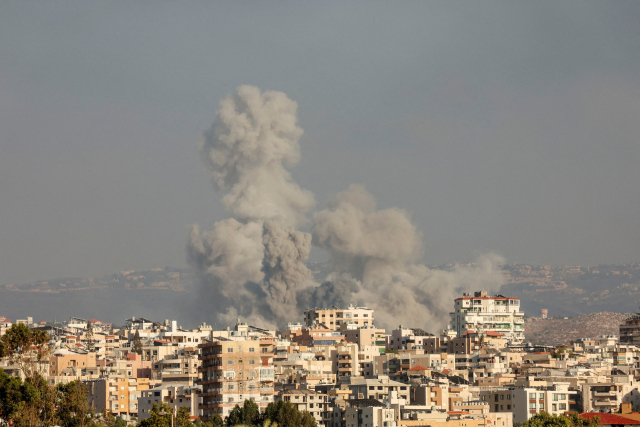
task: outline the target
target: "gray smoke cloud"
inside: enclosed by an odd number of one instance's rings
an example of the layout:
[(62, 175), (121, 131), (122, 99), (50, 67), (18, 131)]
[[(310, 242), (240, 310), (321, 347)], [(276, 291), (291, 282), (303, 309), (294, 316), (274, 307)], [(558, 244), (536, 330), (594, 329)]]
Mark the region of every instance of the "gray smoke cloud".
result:
[(293, 321), (291, 308), (297, 306), (298, 293), (306, 286), (313, 286), (310, 272), (304, 263), (307, 259), (311, 248), (311, 234), (301, 232), (289, 227), (284, 227), (272, 221), (265, 221), (263, 234), (264, 256), (262, 264), (262, 270), (264, 274), (264, 289), (267, 303), (278, 322)]
[[(361, 186), (351, 185), (347, 190), (332, 197), (323, 209), (313, 215), (313, 235), (297, 230), (314, 204), (314, 196), (293, 182), (287, 168), (295, 165), (301, 156), (298, 141), (303, 132), (296, 124), (297, 104), (282, 93), (241, 85), (235, 94), (229, 95), (222, 100), (213, 125), (200, 145), (201, 154), (212, 176), (215, 187), (225, 193), (221, 201), (233, 217), (217, 222), (209, 232), (201, 232), (197, 224), (191, 227), (187, 248), (188, 261), (195, 267), (202, 284), (202, 296), (210, 300), (219, 322), (232, 324), (238, 316), (259, 325), (272, 327), (300, 319), (301, 311), (310, 307), (345, 306), (352, 302), (366, 304), (375, 310), (375, 324), (389, 329), (402, 324), (433, 329), (445, 326), (453, 299), (460, 291), (497, 290), (503, 281), (499, 266), (504, 261), (496, 255), (483, 256), (474, 266), (456, 267), (450, 271), (434, 270), (416, 262), (420, 257), (422, 238), (407, 212), (395, 208), (378, 210), (374, 198)], [(313, 281), (306, 264), (313, 243), (328, 252), (333, 272), (320, 285)]]
[[(187, 250), (187, 258), (197, 271), (203, 286), (203, 294), (209, 297), (220, 321), (231, 325), (238, 316), (265, 326), (275, 326), (285, 312), (280, 306), (288, 304), (298, 285), (297, 278), (305, 275), (298, 262), (288, 259), (295, 251), (303, 262), (308, 255), (311, 238), (293, 229), (304, 221), (306, 212), (315, 204), (312, 193), (300, 188), (292, 179), (286, 168), (296, 164), (300, 157), (298, 140), (304, 131), (296, 125), (297, 104), (281, 92), (270, 91), (262, 92), (253, 86), (240, 86), (235, 94), (229, 95), (222, 100), (212, 128), (206, 132), (199, 148), (205, 163), (212, 175), (215, 187), (226, 193), (221, 200), (233, 217), (217, 222), (211, 231), (202, 234), (196, 225), (191, 227)], [(292, 267), (297, 271), (289, 272)]]
[[(504, 281), (499, 266), (504, 260), (493, 254), (482, 256), (474, 266), (456, 267), (451, 271), (433, 270), (414, 261), (420, 257), (421, 236), (411, 222), (409, 214), (399, 209), (389, 209), (377, 210), (374, 198), (361, 186), (351, 185), (347, 190), (334, 196), (327, 204), (326, 208), (314, 215), (314, 243), (329, 252), (333, 269), (342, 275), (342, 280), (351, 276), (351, 283), (359, 288), (351, 295), (353, 299), (362, 300), (375, 310), (376, 323), (385, 327), (396, 327), (401, 324), (440, 328), (446, 325), (453, 300), (462, 291), (484, 290), (497, 291)], [(345, 299), (344, 292), (340, 291), (339, 299)]]
[(223, 204), (239, 220), (263, 220), (277, 217), (285, 224), (297, 225), (304, 220), (305, 213), (314, 206), (314, 197), (309, 191), (303, 190), (293, 181), (285, 166), (291, 167), (299, 162), (300, 154), (298, 141), (304, 130), (297, 126), (297, 104), (281, 92), (269, 91), (261, 93), (258, 88), (244, 85), (239, 87), (236, 94), (229, 95), (221, 101), (214, 125), (206, 134), (200, 146), (200, 151), (218, 189), (227, 192), (222, 199)]

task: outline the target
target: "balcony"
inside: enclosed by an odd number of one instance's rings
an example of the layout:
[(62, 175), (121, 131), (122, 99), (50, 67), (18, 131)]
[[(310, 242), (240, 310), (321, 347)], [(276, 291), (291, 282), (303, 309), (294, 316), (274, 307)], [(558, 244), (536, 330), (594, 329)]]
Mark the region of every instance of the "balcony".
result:
[(614, 391), (594, 391), (593, 394), (594, 397), (615, 397), (617, 393)]
[(593, 404), (595, 406), (613, 406), (617, 407), (617, 402), (614, 400), (603, 400), (599, 401), (594, 401)]

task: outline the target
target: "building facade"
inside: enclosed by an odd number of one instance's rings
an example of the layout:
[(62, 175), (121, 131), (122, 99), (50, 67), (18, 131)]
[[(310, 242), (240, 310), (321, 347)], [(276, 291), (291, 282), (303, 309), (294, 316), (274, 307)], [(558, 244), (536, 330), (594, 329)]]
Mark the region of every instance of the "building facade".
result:
[(274, 399), (273, 340), (246, 340), (242, 341), (218, 340), (213, 342), (200, 344), (201, 353), (200, 357), (201, 363), (199, 370), (202, 388), (202, 415), (205, 422), (214, 414), (219, 414), (224, 419), (237, 404), (241, 404), (247, 399), (255, 401), (262, 412)]
[(373, 310), (366, 307), (356, 307), (351, 304), (346, 308), (342, 309), (335, 307), (328, 309), (309, 309), (304, 312), (304, 317), (305, 325), (310, 328), (317, 324), (324, 324), (326, 328), (334, 330), (340, 329), (340, 326), (346, 324), (353, 324), (359, 327), (374, 325)]
[(504, 335), (510, 343), (521, 343), (524, 339), (524, 314), (520, 309), (520, 302), (518, 298), (510, 298), (499, 295), (491, 297), (485, 291), (475, 292), (473, 296), (466, 294), (454, 300), (454, 312), (450, 312), (451, 320), (450, 326), (456, 333), (459, 338), (469, 331), (475, 332), (479, 334), (489, 332), (496, 332)]

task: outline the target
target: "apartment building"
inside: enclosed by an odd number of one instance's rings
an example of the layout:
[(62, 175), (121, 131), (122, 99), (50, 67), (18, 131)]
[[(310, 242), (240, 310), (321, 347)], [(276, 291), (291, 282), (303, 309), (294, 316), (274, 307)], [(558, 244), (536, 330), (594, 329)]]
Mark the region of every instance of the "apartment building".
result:
[(186, 347), (176, 351), (177, 352), (173, 354), (165, 356), (163, 359), (153, 362), (152, 368), (152, 375), (154, 379), (159, 379), (165, 382), (186, 382), (191, 383), (199, 377), (198, 368), (200, 364), (198, 357), (198, 349), (195, 347)]
[(344, 421), (340, 424), (336, 421), (342, 421), (337, 418), (332, 425), (337, 426), (341, 425), (347, 427), (389, 427), (395, 425), (396, 411), (392, 408), (388, 408), (383, 404), (377, 401), (356, 399), (348, 401), (348, 404), (342, 415), (340, 410), (333, 413), (344, 416)]
[(350, 325), (344, 325), (345, 327), (341, 328), (341, 333), (348, 342), (358, 344), (359, 348), (374, 346), (378, 347), (383, 351), (387, 344), (386, 339), (387, 339), (386, 330), (377, 328), (371, 325), (358, 328), (347, 327)]
[(327, 329), (338, 330), (342, 324), (354, 324), (358, 327), (370, 326), (374, 324), (373, 310), (366, 307), (356, 307), (351, 304), (346, 308), (342, 309), (335, 307), (328, 309), (307, 309), (304, 313), (304, 317), (305, 325), (309, 328), (316, 324), (324, 324)]
[(203, 388), (201, 408), (203, 412), (203, 420), (207, 421), (212, 414), (220, 414), (223, 418), (227, 417), (236, 404), (241, 404), (247, 399), (255, 401), (262, 412), (274, 398), (273, 340), (253, 340), (233, 341), (226, 339), (218, 339), (209, 343), (200, 344), (201, 353), (200, 357), (201, 365), (199, 369), (201, 382)]
[(480, 391), (481, 400), (489, 404), (493, 412), (498, 413), (513, 412), (513, 422), (523, 423), (536, 414), (547, 412), (553, 415), (557, 415), (564, 414), (568, 411), (575, 411), (578, 409), (576, 400), (578, 395), (577, 391), (569, 390), (568, 384), (556, 384), (549, 386), (525, 387), (498, 387)]
[(634, 406), (640, 404), (640, 394), (637, 383), (635, 384), (630, 380), (627, 382), (621, 382), (615, 381), (604, 383), (586, 383), (582, 384), (582, 400), (583, 412), (589, 412), (593, 411), (604, 412), (608, 410), (615, 413), (620, 411), (621, 404), (626, 403), (632, 403)]
[(340, 383), (350, 377), (360, 376), (359, 349), (357, 344), (345, 343), (338, 345), (334, 356), (334, 372), (337, 372), (337, 379)]
[(199, 416), (201, 411), (199, 408), (201, 401), (201, 394), (200, 396), (201, 387), (184, 384), (165, 384), (143, 391), (138, 400), (139, 420), (147, 419), (151, 416), (150, 411), (155, 403), (159, 406), (161, 403), (165, 403), (173, 410), (174, 414), (182, 407), (188, 408), (192, 416)]
[(377, 379), (366, 379), (356, 383), (348, 385), (351, 391), (352, 399), (375, 399), (380, 401), (384, 399), (388, 399), (392, 397), (396, 397), (399, 399), (403, 399), (406, 403), (410, 402), (410, 385), (390, 380), (387, 376), (381, 376)]
[(454, 300), (454, 312), (450, 312), (451, 320), (450, 325), (459, 337), (470, 331), (478, 333), (496, 332), (504, 335), (510, 343), (521, 343), (524, 339), (524, 314), (520, 309), (520, 302), (518, 298), (510, 298), (499, 295), (491, 297), (484, 291), (478, 291), (472, 296), (468, 293)]
[(640, 345), (640, 313), (635, 313), (628, 318), (624, 322), (619, 328), (619, 339), (620, 343)]
[(278, 394), (277, 399), (294, 404), (299, 411), (307, 411), (313, 416), (319, 426), (327, 425), (331, 419), (330, 414), (328, 411), (329, 397), (327, 394), (305, 389), (294, 389), (290, 390), (283, 390)]
[(59, 349), (54, 351), (49, 360), (49, 377), (63, 376), (63, 371), (69, 368), (77, 368), (84, 369), (96, 366), (96, 354), (83, 351), (73, 351), (66, 349)]
[(99, 413), (106, 409), (115, 415), (128, 420), (132, 417), (138, 417), (138, 400), (141, 396), (143, 391), (149, 389), (149, 380), (146, 378), (124, 378), (119, 376), (117, 377), (110, 377), (87, 381), (82, 382), (88, 387), (87, 400), (90, 408)]

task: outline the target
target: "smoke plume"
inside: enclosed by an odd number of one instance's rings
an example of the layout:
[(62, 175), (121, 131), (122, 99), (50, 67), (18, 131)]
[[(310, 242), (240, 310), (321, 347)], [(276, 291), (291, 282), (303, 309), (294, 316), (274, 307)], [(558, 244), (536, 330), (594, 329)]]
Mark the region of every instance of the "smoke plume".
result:
[[(240, 86), (235, 94), (229, 95), (222, 100), (213, 127), (206, 132), (199, 148), (205, 163), (212, 175), (215, 187), (225, 193), (221, 201), (233, 217), (216, 223), (211, 231), (203, 234), (197, 226), (192, 226), (187, 247), (187, 259), (195, 267), (203, 286), (203, 294), (210, 298), (220, 318), (227, 321), (236, 316), (261, 320), (260, 324), (274, 326), (284, 312), (278, 304), (287, 304), (295, 293), (297, 278), (304, 275), (296, 262), (289, 261), (287, 252), (279, 258), (277, 251), (299, 247), (301, 263), (307, 257), (311, 239), (290, 228), (287, 232), (277, 232), (282, 227), (294, 227), (304, 222), (306, 212), (314, 206), (314, 196), (293, 182), (286, 168), (295, 165), (300, 158), (298, 141), (303, 132), (296, 124), (297, 104), (282, 93), (272, 91), (262, 92), (256, 87)], [(289, 273), (288, 268), (293, 266), (298, 271)], [(274, 222), (265, 226), (266, 219)], [(265, 253), (265, 241), (269, 249)]]
[[(221, 201), (232, 217), (217, 222), (211, 231), (202, 233), (196, 225), (192, 226), (187, 247), (187, 258), (195, 268), (202, 284), (202, 296), (210, 301), (219, 321), (230, 324), (238, 317), (265, 326), (281, 326), (287, 321), (299, 321), (302, 310), (312, 307), (346, 306), (351, 303), (365, 304), (374, 309), (375, 322), (378, 326), (395, 327), (400, 324), (436, 329), (446, 325), (453, 298), (461, 291), (484, 290), (495, 291), (503, 283), (498, 264), (503, 261), (495, 255), (485, 256), (471, 267), (458, 267), (450, 271), (433, 270), (419, 263), (422, 237), (405, 211), (398, 209), (377, 209), (374, 198), (361, 186), (351, 185), (347, 190), (332, 197), (323, 209), (313, 215), (313, 236), (296, 228), (306, 222), (308, 212), (314, 205), (314, 196), (294, 183), (287, 169), (300, 160), (299, 139), (303, 133), (296, 123), (297, 104), (282, 93), (242, 86), (222, 100), (213, 127), (206, 133), (199, 148), (216, 188), (224, 193)], [(313, 281), (306, 264), (312, 244), (328, 252), (333, 272), (320, 284)]]
[(457, 267), (451, 271), (433, 270), (414, 261), (420, 257), (421, 237), (405, 211), (394, 209), (377, 210), (374, 198), (361, 186), (351, 185), (347, 190), (333, 197), (327, 204), (326, 208), (314, 215), (314, 243), (329, 252), (331, 265), (334, 270), (342, 274), (341, 278), (351, 277), (358, 288), (352, 295), (353, 299), (365, 301), (369, 307), (375, 310), (376, 323), (388, 327), (396, 327), (400, 325), (443, 327), (448, 321), (448, 315), (454, 298), (462, 291), (485, 290), (496, 291), (503, 281), (499, 266), (503, 259), (494, 255), (483, 256), (476, 265), (469, 268)]

